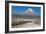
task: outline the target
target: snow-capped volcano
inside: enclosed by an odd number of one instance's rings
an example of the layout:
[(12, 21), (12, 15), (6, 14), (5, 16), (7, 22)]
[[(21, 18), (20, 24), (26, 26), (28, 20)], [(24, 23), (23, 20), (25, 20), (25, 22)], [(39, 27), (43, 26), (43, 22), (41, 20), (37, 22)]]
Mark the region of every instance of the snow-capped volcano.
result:
[(26, 15), (30, 15), (35, 16), (34, 11), (33, 13), (33, 9), (30, 8), (26, 10), (26, 12), (25, 10), (23, 14)]

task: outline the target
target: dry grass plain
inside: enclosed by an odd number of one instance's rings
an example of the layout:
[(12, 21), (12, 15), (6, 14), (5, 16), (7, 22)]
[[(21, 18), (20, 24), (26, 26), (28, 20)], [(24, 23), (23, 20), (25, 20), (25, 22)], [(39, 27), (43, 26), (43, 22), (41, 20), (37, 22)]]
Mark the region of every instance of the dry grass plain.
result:
[[(41, 23), (40, 19), (24, 19), (16, 18), (18, 19), (13, 19), (12, 24), (12, 28), (20, 28), (31, 27), (39, 27)], [(21, 22), (21, 23), (20, 24), (20, 22)]]

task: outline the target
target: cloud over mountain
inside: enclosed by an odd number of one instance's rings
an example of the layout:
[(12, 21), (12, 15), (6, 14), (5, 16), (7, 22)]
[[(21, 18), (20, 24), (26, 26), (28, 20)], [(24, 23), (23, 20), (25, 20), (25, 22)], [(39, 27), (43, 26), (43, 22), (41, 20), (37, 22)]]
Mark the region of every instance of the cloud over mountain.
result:
[(24, 12), (23, 14), (26, 15), (30, 15), (35, 16), (34, 11), (33, 13), (33, 9), (29, 8), (25, 11)]

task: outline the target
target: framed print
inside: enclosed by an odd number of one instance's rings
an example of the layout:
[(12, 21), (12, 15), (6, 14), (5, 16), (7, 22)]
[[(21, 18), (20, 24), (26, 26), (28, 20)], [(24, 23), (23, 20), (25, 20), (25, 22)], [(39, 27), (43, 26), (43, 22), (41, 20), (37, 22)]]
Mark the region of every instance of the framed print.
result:
[(5, 32), (8, 33), (9, 32), (10, 33), (23, 32), (31, 32), (40, 31), (44, 31), (45, 29), (45, 25), (44, 27), (45, 23), (45, 10), (44, 12), (45, 8), (44, 3), (31, 2), (26, 2), (14, 1), (6, 1), (5, 4)]

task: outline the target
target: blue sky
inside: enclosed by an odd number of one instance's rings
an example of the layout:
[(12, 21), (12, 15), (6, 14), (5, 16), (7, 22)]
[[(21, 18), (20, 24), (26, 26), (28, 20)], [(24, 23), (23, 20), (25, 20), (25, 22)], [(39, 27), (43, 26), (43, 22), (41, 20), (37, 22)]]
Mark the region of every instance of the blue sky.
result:
[(18, 13), (19, 13), (23, 12), (29, 8), (31, 8), (36, 15), (40, 15), (41, 11), (41, 8), (39, 7), (35, 7), (23, 6), (12, 6), (12, 12), (17, 14)]

